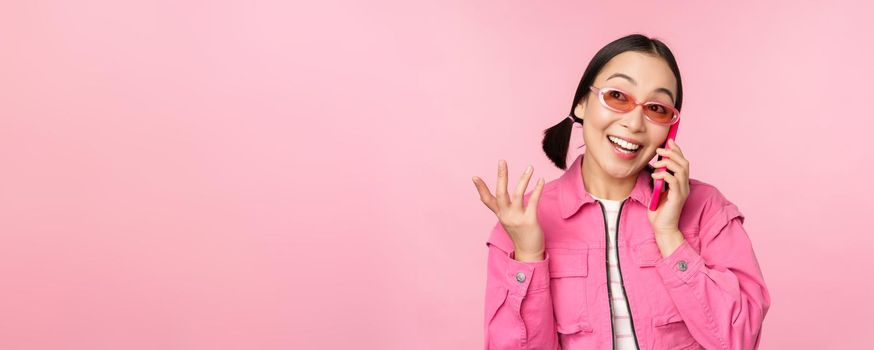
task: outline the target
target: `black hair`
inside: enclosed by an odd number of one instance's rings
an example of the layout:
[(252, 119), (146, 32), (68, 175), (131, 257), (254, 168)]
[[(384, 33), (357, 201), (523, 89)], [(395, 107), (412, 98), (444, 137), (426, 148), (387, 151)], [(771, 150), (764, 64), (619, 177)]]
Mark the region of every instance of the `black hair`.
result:
[[(578, 85), (569, 114), (569, 118), (564, 118), (557, 124), (545, 130), (542, 143), (542, 147), (548, 158), (559, 168), (563, 170), (567, 168), (566, 159), (572, 129), (575, 122), (583, 123), (583, 119), (578, 118), (574, 113), (575, 106), (583, 99), (587, 97), (590, 90), (589, 86), (593, 84), (597, 75), (610, 60), (621, 53), (632, 51), (652, 54), (662, 58), (666, 61), (675, 76), (677, 84), (677, 93), (674, 106), (677, 110), (681, 110), (683, 92), (679, 69), (676, 61), (671, 51), (662, 41), (639, 34), (631, 34), (615, 40), (606, 45), (597, 52), (590, 61)], [(651, 173), (656, 169), (647, 163), (646, 170)], [(665, 148), (664, 143), (660, 147)], [(652, 177), (649, 181), (652, 185)]]

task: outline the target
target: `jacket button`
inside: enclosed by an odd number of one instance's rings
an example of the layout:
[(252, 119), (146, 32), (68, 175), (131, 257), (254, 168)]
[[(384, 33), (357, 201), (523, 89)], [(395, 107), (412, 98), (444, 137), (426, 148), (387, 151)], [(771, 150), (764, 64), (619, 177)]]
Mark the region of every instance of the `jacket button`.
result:
[(686, 271), (688, 266), (687, 267), (687, 262), (684, 260), (680, 260), (677, 265), (679, 270), (682, 271)]
[(522, 283), (524, 282), (526, 277), (524, 273), (522, 272), (517, 272), (517, 273), (515, 276), (516, 281), (520, 283)]

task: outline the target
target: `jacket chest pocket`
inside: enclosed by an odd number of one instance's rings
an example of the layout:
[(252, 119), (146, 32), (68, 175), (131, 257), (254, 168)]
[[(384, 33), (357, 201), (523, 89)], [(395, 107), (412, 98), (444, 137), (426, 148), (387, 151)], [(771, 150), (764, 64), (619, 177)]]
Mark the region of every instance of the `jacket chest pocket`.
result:
[(593, 331), (589, 319), (587, 299), (588, 251), (587, 247), (581, 248), (547, 248), (550, 258), (550, 289), (558, 333), (569, 334)]
[(638, 266), (641, 270), (641, 275), (646, 277), (644, 283), (651, 284), (653, 288), (647, 288), (646, 296), (651, 308), (652, 318), (654, 348), (661, 349), (686, 349), (690, 347), (697, 349), (696, 342), (689, 331), (683, 319), (670, 296), (655, 268), (662, 258), (660, 250), (654, 238), (650, 238), (634, 245), (633, 252)]

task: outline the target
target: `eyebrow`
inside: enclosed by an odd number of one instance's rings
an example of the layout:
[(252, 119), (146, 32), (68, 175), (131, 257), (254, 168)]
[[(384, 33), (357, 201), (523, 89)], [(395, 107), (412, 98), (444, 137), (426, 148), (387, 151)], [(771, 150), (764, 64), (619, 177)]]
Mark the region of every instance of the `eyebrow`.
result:
[[(616, 77), (624, 78), (630, 81), (633, 85), (637, 85), (636, 81), (632, 78), (624, 74), (620, 73), (614, 73), (604, 81), (609, 80)], [(675, 99), (671, 91), (663, 87), (660, 87), (655, 90), (657, 92), (662, 92), (670, 96), (672, 100), (673, 103)]]

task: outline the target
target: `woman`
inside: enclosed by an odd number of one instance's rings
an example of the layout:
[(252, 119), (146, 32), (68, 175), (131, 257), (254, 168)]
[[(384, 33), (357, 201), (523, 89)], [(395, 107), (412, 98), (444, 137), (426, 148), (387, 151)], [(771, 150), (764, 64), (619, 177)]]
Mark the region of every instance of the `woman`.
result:
[[(534, 171), (529, 165), (511, 196), (507, 190), (507, 164), (499, 160), (496, 194), (492, 195), (485, 183), (477, 177), (472, 178), (483, 202), (499, 218), (487, 242), (488, 254), (485, 311), (485, 349), (755, 349), (759, 346), (762, 323), (770, 305), (770, 297), (749, 238), (743, 227), (744, 215), (712, 185), (689, 177), (689, 162), (676, 142), (665, 143), (670, 126), (678, 121), (683, 96), (679, 71), (672, 52), (660, 41), (640, 35), (629, 35), (609, 43), (592, 58), (576, 91), (569, 117), (544, 132), (543, 148), (550, 160), (566, 172), (558, 179), (545, 184), (541, 177), (531, 193), (524, 194)], [(566, 170), (565, 161), (573, 123), (581, 122), (586, 150)], [(655, 212), (648, 210), (654, 179), (663, 179), (667, 187)], [(657, 153), (664, 159), (649, 164)], [(664, 166), (668, 171), (653, 171)]]

